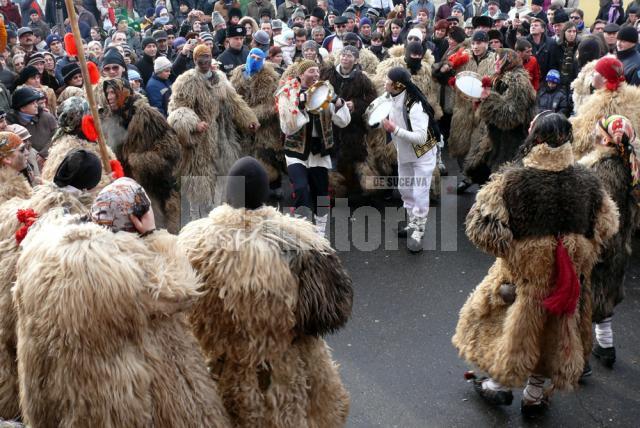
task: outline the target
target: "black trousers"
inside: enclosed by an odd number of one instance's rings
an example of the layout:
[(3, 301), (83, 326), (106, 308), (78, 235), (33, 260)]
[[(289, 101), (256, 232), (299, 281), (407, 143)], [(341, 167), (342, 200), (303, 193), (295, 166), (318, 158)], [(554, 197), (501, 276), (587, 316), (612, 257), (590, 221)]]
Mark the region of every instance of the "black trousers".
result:
[(288, 173), (290, 181), (293, 186), (293, 200), (296, 208), (305, 207), (315, 213), (315, 210), (318, 197), (327, 197), (329, 193), (328, 186), (329, 186), (328, 169), (323, 167), (317, 167), (307, 168), (301, 164), (293, 164), (288, 166)]

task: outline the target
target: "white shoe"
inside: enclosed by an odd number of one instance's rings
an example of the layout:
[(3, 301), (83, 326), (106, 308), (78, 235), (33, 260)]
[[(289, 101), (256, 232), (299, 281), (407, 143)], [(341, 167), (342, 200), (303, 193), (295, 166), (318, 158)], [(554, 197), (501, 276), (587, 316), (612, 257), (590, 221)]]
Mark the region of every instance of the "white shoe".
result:
[(426, 225), (427, 217), (412, 217), (412, 226), (411, 234), (408, 236), (407, 245), (408, 248), (411, 253), (420, 253), (423, 249), (423, 239)]
[(320, 237), (325, 238), (326, 228), (326, 227), (328, 220), (328, 214), (323, 215), (325, 216), (320, 216), (314, 215), (315, 227), (316, 231)]

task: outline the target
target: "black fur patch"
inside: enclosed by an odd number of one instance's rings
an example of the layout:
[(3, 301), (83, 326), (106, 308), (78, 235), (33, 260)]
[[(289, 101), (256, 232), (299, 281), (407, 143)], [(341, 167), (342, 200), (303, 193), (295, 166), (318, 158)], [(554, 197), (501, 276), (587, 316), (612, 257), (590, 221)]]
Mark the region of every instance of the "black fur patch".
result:
[(589, 238), (593, 237), (595, 220), (602, 203), (603, 195), (602, 187), (597, 177), (582, 166), (571, 166), (561, 171), (548, 171), (532, 168), (521, 168), (507, 169), (505, 173), (505, 186), (504, 199), (509, 215), (509, 224), (515, 239), (533, 236), (543, 236), (573, 233), (581, 234)]

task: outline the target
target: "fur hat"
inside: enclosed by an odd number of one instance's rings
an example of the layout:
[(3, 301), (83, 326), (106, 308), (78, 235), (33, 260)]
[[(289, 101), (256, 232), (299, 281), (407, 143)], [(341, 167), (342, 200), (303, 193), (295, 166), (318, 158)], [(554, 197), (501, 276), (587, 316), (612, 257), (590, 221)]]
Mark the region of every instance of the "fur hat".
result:
[(602, 55), (602, 51), (600, 43), (594, 38), (586, 38), (579, 43), (578, 49), (578, 53), (577, 57), (579, 65), (582, 67), (587, 63), (594, 60), (599, 59)]
[(100, 181), (102, 173), (102, 168), (100, 160), (94, 153), (83, 149), (77, 149), (68, 153), (57, 169), (53, 181), (59, 187), (71, 186), (80, 190), (90, 190), (97, 186)]
[(226, 36), (229, 38), (234, 37), (245, 37), (246, 35), (246, 31), (244, 27), (245, 26), (237, 25), (231, 25), (227, 28), (226, 32)]
[(475, 16), (472, 18), (472, 22), (473, 28), (481, 27), (485, 27), (490, 28), (493, 26), (493, 19), (488, 16)]
[(236, 8), (231, 8), (228, 13), (228, 20), (230, 21), (232, 17), (237, 16), (235, 17), (242, 18), (243, 16), (242, 12), (240, 9)]
[(297, 66), (298, 73), (301, 75), (309, 69), (314, 67), (318, 67), (318, 65), (316, 62), (309, 60), (302, 60), (304, 61), (300, 61), (300, 62)]
[(212, 55), (211, 50), (209, 47), (203, 44), (200, 44), (195, 47), (193, 51), (193, 60), (196, 61), (199, 57), (203, 55), (207, 55), (211, 56)]
[(599, 73), (606, 81), (606, 88), (611, 91), (615, 91), (621, 83), (625, 81), (624, 70), (623, 64), (616, 58), (612, 56), (606, 56), (600, 59), (599, 59), (595, 66), (595, 71)]
[(159, 56), (161, 57), (157, 57), (154, 61), (154, 73), (159, 73), (168, 69), (171, 69), (172, 65), (171, 61), (167, 58), (163, 56)]
[(320, 20), (324, 20), (325, 18), (325, 14), (323, 10), (321, 8), (317, 7), (312, 10), (310, 15)]

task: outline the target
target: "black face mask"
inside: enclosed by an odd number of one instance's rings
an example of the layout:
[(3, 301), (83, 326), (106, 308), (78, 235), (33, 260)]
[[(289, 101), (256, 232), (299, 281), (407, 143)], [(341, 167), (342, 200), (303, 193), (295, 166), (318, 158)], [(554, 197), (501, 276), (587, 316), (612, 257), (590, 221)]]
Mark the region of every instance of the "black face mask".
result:
[(421, 65), (422, 59), (418, 58), (413, 58), (409, 57), (404, 59), (406, 60), (407, 66), (413, 75), (421, 69)]
[(383, 46), (382, 45), (378, 46), (373, 46), (373, 45), (369, 47), (370, 51), (377, 55), (381, 53), (383, 48)]

